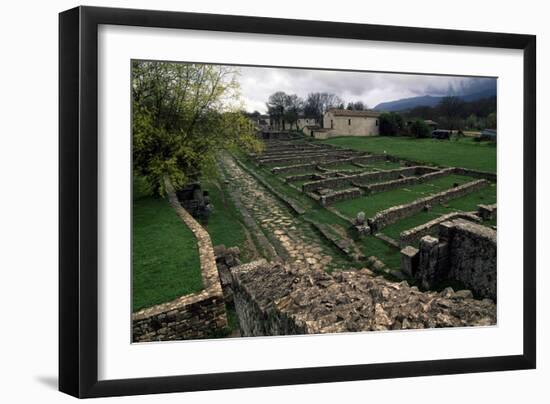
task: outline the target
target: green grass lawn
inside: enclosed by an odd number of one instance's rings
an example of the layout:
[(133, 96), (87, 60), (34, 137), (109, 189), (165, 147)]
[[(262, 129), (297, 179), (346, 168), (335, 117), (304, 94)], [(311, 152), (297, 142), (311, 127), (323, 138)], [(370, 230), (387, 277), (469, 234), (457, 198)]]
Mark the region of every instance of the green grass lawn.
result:
[(172, 300), (180, 296), (199, 291), (203, 288), (196, 240), (192, 232), (178, 217), (166, 199), (155, 198), (151, 196), (140, 195), (133, 202), (133, 219), (132, 234), (133, 238), (132, 253), (132, 307), (133, 311)]
[(405, 187), (388, 191), (365, 196), (358, 198), (341, 201), (334, 204), (332, 206), (347, 217), (354, 218), (358, 212), (363, 211), (367, 217), (372, 217), (378, 212), (393, 206), (411, 202), (417, 199), (449, 189), (456, 183), (460, 185), (474, 180), (470, 177), (457, 175), (448, 175), (450, 176), (441, 177), (425, 183)]
[(454, 166), (492, 172), (496, 172), (496, 146), (489, 142), (476, 142), (471, 138), (462, 138), (456, 141), (451, 141), (432, 139), (419, 139), (408, 137), (394, 137), (377, 136), (373, 137), (338, 137), (322, 141), (322, 142), (338, 146), (376, 153), (387, 153), (401, 158), (414, 160), (441, 166)]

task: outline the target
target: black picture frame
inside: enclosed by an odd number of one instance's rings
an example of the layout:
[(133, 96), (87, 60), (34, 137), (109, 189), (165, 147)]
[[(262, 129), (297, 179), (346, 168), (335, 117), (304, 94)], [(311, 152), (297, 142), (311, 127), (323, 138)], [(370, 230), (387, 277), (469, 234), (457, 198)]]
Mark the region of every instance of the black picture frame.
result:
[[(78, 7), (59, 14), (59, 279), (59, 390), (80, 398), (300, 384), (510, 370), (536, 368), (536, 97), (536, 36), (528, 35), (329, 22), (144, 10)], [(235, 32), (412, 43), (519, 49), (523, 50), (524, 66), (523, 113), (524, 146), (523, 313), (523, 355), (473, 358), (290, 369), (98, 381), (98, 255), (98, 65), (98, 28), (100, 24)]]

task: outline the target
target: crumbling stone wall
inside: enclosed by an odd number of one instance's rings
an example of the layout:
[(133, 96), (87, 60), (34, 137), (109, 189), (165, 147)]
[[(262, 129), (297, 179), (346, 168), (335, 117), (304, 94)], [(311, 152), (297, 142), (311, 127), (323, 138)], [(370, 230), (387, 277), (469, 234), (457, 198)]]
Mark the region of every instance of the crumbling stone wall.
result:
[(216, 264), (224, 297), (225, 302), (229, 304), (233, 304), (233, 295), (231, 275), (231, 268), (242, 264), (239, 258), (240, 252), (239, 247), (234, 247), (226, 248), (224, 244), (213, 247), (216, 261)]
[[(485, 226), (462, 219), (456, 219), (441, 223), (439, 229), (439, 237), (425, 236), (421, 239), (417, 258), (414, 251), (407, 247), (402, 250), (402, 262), (406, 266), (411, 264), (411, 268), (402, 268), (419, 281), (427, 289), (438, 283), (447, 280), (456, 280), (461, 282), (479, 296), (496, 300), (497, 295), (496, 272), (497, 253), (496, 248), (496, 231)], [(417, 259), (417, 268), (413, 261)]]
[(262, 260), (232, 268), (232, 275), (235, 305), (242, 336), (254, 336), (307, 334), (443, 327), (492, 325), (496, 323), (496, 306), (491, 300), (474, 300), (470, 291), (454, 291), (449, 288), (440, 293), (432, 292), (422, 292), (404, 281), (399, 283), (391, 282), (367, 269), (352, 271), (339, 271), (329, 274), (321, 270), (313, 270), (302, 266), (271, 263)]
[(227, 327), (227, 319), (224, 298), (216, 264), (214, 252), (209, 234), (179, 203), (171, 183), (166, 179), (165, 184), (169, 201), (179, 217), (193, 232), (197, 241), (203, 285), (203, 291), (176, 298), (172, 301), (140, 310), (132, 314), (133, 342), (145, 342), (205, 338), (223, 330)]
[(451, 175), (454, 169), (450, 168), (419, 175), (418, 177), (414, 176), (407, 177), (394, 180), (371, 184), (370, 184), (365, 187), (367, 191), (372, 193), (377, 192), (382, 192), (394, 189), (403, 187), (404, 186), (420, 184), (438, 178)]
[(496, 220), (497, 218), (497, 203), (489, 205), (482, 204), (478, 205), (478, 215), (484, 220)]
[(308, 182), (302, 185), (302, 190), (305, 192), (310, 192), (320, 188), (335, 188), (345, 186), (351, 184), (352, 182), (366, 184), (371, 182), (396, 179), (403, 175), (404, 176), (413, 176), (417, 171), (418, 167), (407, 167), (403, 168), (398, 168), (394, 170), (377, 171), (373, 172), (368, 172), (350, 175), (343, 177), (336, 177), (323, 180)]
[[(351, 155), (355, 154), (355, 152), (329, 151), (317, 151), (314, 153), (307, 155), (307, 159), (314, 162), (318, 163), (329, 162), (335, 159), (341, 159), (349, 157)], [(299, 153), (294, 156), (281, 157), (265, 158), (260, 158), (256, 161), (261, 165), (276, 164), (281, 164), (285, 165), (290, 164), (296, 164), (304, 161), (304, 157), (303, 153)]]
[(430, 196), (418, 199), (410, 203), (401, 205), (394, 206), (379, 212), (373, 217), (368, 219), (368, 224), (373, 232), (378, 231), (390, 224), (402, 219), (413, 215), (434, 204), (441, 204), (453, 199), (458, 198), (478, 190), (488, 185), (490, 183), (483, 179), (479, 179)]
[(334, 191), (329, 193), (320, 195), (319, 201), (322, 206), (327, 206), (339, 201), (356, 198), (361, 196), (361, 190), (358, 188), (350, 188), (342, 190)]
[(477, 170), (463, 168), (459, 167), (454, 167), (456, 168), (453, 168), (455, 174), (467, 176), (475, 178), (484, 179), (485, 179), (491, 182), (496, 182), (497, 180), (497, 174), (495, 173)]
[(400, 246), (403, 247), (417, 243), (422, 237), (428, 235), (443, 222), (458, 218), (469, 220), (475, 222), (479, 222), (481, 221), (480, 217), (472, 213), (464, 212), (451, 212), (451, 213), (443, 215), (437, 218), (407, 230), (400, 233)]

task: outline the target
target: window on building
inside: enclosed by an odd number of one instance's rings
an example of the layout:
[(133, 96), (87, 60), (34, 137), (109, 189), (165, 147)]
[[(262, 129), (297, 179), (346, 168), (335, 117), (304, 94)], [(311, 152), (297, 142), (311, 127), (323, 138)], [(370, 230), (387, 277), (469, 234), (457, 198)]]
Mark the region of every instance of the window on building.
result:
[(348, 125), (351, 125), (351, 119), (348, 119)]
[(331, 129), (335, 128), (334, 127), (334, 123), (333, 120), (330, 121), (331, 125)]
[(379, 121), (377, 118), (375, 125), (378, 126), (379, 126)]

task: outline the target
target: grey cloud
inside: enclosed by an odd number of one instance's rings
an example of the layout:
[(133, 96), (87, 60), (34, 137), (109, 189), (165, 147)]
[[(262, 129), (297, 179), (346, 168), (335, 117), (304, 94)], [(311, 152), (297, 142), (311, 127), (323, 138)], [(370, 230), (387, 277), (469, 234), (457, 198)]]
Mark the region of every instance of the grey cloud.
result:
[(247, 109), (251, 111), (256, 110), (266, 112), (265, 103), (270, 95), (276, 91), (282, 91), (298, 95), (305, 98), (308, 93), (325, 91), (335, 93), (346, 101), (363, 101), (370, 107), (375, 107), (378, 103), (422, 95), (431, 95), (438, 96), (452, 94), (466, 94), (485, 90), (490, 87), (496, 86), (496, 80), (491, 78), (445, 76), (385, 73), (332, 71), (322, 70), (292, 69), (253, 67), (239, 67), (240, 75), (238, 79), (241, 85), (241, 92)]

